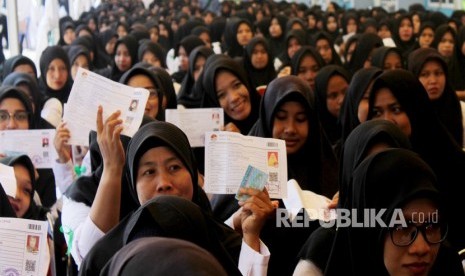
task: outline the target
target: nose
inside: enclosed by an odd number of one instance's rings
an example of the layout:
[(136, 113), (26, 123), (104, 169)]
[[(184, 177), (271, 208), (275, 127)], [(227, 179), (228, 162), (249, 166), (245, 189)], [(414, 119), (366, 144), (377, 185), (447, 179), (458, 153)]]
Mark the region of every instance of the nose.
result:
[(7, 127), (7, 129), (17, 129), (18, 126), (16, 121), (12, 115), (9, 119)]
[(286, 123), (286, 128), (285, 126), (284, 132), (287, 134), (295, 134), (296, 132), (296, 130), (294, 122), (292, 120), (288, 120)]
[(383, 117), (383, 119), (393, 122), (395, 122), (391, 113), (392, 112), (384, 112)]
[(409, 247), (409, 252), (412, 254), (420, 255), (424, 255), (428, 253), (431, 249), (430, 245), (429, 244), (426, 240), (423, 233), (419, 232), (417, 235), (416, 239), (413, 242)]
[(173, 190), (173, 186), (171, 182), (169, 177), (168, 177), (167, 173), (162, 172), (161, 171), (156, 179), (157, 183), (156, 184), (156, 190), (158, 194), (164, 194), (168, 193)]
[(234, 104), (239, 101), (240, 97), (239, 93), (236, 91), (232, 91), (228, 93), (229, 95), (229, 101), (233, 104)]

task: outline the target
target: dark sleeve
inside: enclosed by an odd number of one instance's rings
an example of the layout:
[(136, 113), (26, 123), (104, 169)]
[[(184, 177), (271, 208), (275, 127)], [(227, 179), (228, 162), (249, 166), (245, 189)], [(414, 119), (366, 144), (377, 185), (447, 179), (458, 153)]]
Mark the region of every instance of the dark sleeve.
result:
[(49, 208), (54, 205), (57, 199), (56, 196), (56, 188), (54, 175), (52, 169), (37, 169), (39, 176), (36, 185), (36, 190), (41, 200), (43, 206)]
[(320, 227), (312, 233), (303, 246), (299, 254), (299, 258), (311, 261), (323, 271), (324, 271), (327, 264), (335, 234), (335, 228), (328, 228)]
[(235, 198), (235, 195), (227, 194), (216, 194), (212, 196), (211, 203), (214, 217), (218, 220), (223, 222), (225, 221), (233, 215), (239, 208), (238, 202)]

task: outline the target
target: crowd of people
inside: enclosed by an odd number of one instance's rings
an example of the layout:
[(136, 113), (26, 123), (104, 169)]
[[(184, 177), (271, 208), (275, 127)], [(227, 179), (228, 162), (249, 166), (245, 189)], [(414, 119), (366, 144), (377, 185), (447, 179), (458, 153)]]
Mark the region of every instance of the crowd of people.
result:
[[(364, 10), (344, 9), (332, 1), (324, 11), (318, 6), (272, 1), (222, 1), (218, 13), (200, 8), (199, 1), (179, 0), (155, 0), (147, 7), (140, 1), (106, 0), (74, 21), (70, 16), (60, 18), (60, 40), (42, 51), (39, 69), (29, 57), (19, 55), (8, 58), (2, 65), (0, 95), (0, 131), (39, 129), (57, 129), (53, 144), (58, 156), (51, 169), (37, 169), (27, 155), (9, 156), (0, 152), (0, 162), (13, 167), (17, 181), (16, 197), (7, 196), (0, 184), (0, 216), (49, 221), (52, 259), (49, 275), (160, 275), (164, 274), (243, 275), (465, 275), (465, 236), (463, 196), (465, 192), (465, 11), (456, 10), (451, 16), (427, 10), (419, 3), (391, 13), (379, 7)], [(192, 147), (182, 130), (164, 120), (166, 109), (223, 108), (225, 125), (221, 130), (252, 136), (286, 140), (288, 178), (296, 180), (300, 187), (331, 199), (328, 209), (355, 210), (354, 219), (370, 221), (368, 209), (383, 213), (377, 218), (389, 226), (359, 227), (352, 225), (325, 227), (315, 219), (306, 227), (278, 227), (276, 214), (277, 208), (286, 208), (282, 200), (271, 198), (266, 190), (241, 188), (239, 192), (249, 197), (238, 201), (233, 195), (208, 194), (204, 191), (205, 149)], [(71, 134), (63, 115), (79, 66), (127, 86), (145, 88), (150, 92), (141, 126), (132, 138), (122, 135), (121, 111), (105, 117), (101, 105), (96, 115), (96, 131), (89, 132), (89, 146), (72, 146), (68, 144)], [(399, 210), (407, 223), (390, 223)], [(305, 218), (308, 214), (302, 209), (297, 218)], [(418, 213), (424, 214), (424, 221), (415, 220)]]

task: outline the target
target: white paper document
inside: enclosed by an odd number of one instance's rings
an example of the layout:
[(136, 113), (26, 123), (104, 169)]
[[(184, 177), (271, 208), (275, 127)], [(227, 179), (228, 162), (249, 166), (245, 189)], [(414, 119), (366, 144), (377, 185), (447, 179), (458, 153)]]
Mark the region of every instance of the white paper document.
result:
[(313, 192), (308, 190), (302, 190), (297, 182), (293, 178), (287, 182), (287, 197), (283, 199), (286, 209), (290, 212), (290, 217), (292, 220), (303, 207), (311, 219), (326, 221), (332, 220), (336, 218), (335, 210), (331, 210), (327, 207), (331, 201), (330, 199), (322, 195)]
[(219, 132), (207, 132), (205, 135), (205, 181), (204, 188), (207, 193), (218, 194), (235, 194), (239, 188), (248, 166), (250, 165), (268, 174), (268, 180), (265, 186), (271, 198), (281, 198), (286, 197), (287, 184), (287, 159), (285, 141), (277, 139), (246, 136), (232, 132), (221, 131)]
[(38, 129), (36, 130), (12, 130), (0, 131), (0, 153), (9, 156), (21, 155), (25, 154), (31, 159), (35, 167), (39, 169), (46, 168), (52, 168), (53, 163), (57, 156), (53, 141), (56, 133), (55, 129)]
[(210, 131), (219, 131), (224, 125), (224, 112), (222, 108), (197, 108), (193, 109), (167, 109), (165, 115), (165, 120), (177, 126), (185, 133), (189, 140), (191, 147), (204, 147), (205, 143), (205, 132)]
[(41, 275), (39, 276), (47, 275), (50, 261), (50, 255), (48, 251), (47, 240), (47, 229), (48, 225), (46, 221), (40, 221), (15, 218), (0, 218), (0, 275)]
[(134, 88), (111, 80), (83, 68), (79, 68), (65, 109), (63, 119), (71, 133), (71, 137), (68, 143), (74, 145), (88, 145), (89, 131), (93, 130), (96, 131), (96, 122), (98, 106), (101, 105), (103, 109), (103, 121), (115, 111), (120, 110), (121, 114), (119, 118), (123, 120), (123, 127), (122, 135), (132, 137), (139, 128), (141, 124), (149, 95), (149, 91), (143, 88)]
[(6, 195), (10, 196), (14, 198), (16, 197), (17, 184), (15, 175), (13, 167), (5, 165), (1, 163), (0, 164), (0, 184), (3, 188), (6, 194)]

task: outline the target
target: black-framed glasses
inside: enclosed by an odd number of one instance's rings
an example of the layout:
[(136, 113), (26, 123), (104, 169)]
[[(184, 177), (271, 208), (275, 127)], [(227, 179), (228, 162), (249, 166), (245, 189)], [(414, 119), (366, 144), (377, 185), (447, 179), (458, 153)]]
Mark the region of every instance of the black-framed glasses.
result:
[(401, 225), (396, 226), (389, 229), (390, 234), (393, 244), (400, 246), (408, 246), (413, 243), (416, 239), (419, 232), (423, 235), (424, 239), (430, 244), (436, 244), (440, 243), (445, 240), (448, 230), (447, 224), (437, 223), (429, 223), (431, 222), (419, 225), (409, 224), (405, 227)]
[(23, 122), (28, 121), (29, 117), (29, 112), (25, 111), (18, 111), (14, 113), (9, 113), (8, 111), (4, 110), (0, 110), (0, 122), (5, 122), (9, 120), (11, 119), (9, 118), (14, 118), (15, 121), (19, 122)]

